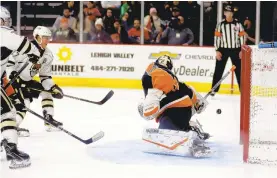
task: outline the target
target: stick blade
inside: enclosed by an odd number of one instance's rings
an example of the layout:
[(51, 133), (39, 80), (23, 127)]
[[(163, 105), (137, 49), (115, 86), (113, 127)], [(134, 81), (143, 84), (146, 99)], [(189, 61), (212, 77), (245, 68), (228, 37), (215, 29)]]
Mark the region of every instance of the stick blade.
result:
[(104, 137), (104, 133), (105, 132), (101, 131), (99, 132), (91, 137), (91, 138), (87, 140), (86, 139), (84, 143), (86, 144), (90, 144), (99, 140)]
[(101, 102), (101, 104), (104, 104), (106, 102), (114, 95), (114, 91), (112, 90), (109, 91), (109, 92)]

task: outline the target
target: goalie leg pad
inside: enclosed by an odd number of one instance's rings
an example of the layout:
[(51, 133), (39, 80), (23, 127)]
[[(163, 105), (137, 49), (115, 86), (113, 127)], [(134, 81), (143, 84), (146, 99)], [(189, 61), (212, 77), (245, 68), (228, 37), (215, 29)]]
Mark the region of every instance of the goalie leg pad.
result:
[(209, 148), (205, 146), (204, 147), (204, 142), (198, 138), (197, 133), (192, 131), (186, 132), (174, 130), (162, 129), (150, 128), (148, 128), (143, 130), (143, 134), (142, 138), (149, 146), (147, 152), (163, 154), (182, 156), (188, 156), (199, 157), (206, 156), (208, 152)]

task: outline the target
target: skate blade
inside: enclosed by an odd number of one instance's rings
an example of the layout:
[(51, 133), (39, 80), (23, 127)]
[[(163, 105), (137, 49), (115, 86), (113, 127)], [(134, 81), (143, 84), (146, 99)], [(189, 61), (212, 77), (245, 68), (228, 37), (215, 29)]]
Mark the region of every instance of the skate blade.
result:
[(12, 169), (17, 169), (29, 167), (31, 164), (31, 163), (30, 159), (21, 161), (14, 160), (10, 161), (10, 163), (9, 168)]
[(49, 125), (45, 125), (45, 128), (47, 132), (56, 132), (60, 131), (60, 129), (52, 126), (51, 125), (47, 126)]
[(19, 131), (18, 132), (18, 137), (30, 137), (30, 133), (29, 132)]

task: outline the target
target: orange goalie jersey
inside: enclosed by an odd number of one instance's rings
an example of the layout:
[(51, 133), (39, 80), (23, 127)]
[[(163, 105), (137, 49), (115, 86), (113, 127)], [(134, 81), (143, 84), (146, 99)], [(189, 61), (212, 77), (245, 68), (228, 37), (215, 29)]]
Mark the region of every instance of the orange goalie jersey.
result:
[[(193, 105), (197, 102), (197, 97), (193, 90), (184, 83), (179, 82), (177, 77), (168, 69), (156, 63), (151, 63), (147, 68), (142, 78), (142, 83), (144, 91), (145, 97), (147, 94), (149, 89), (153, 88), (161, 90), (167, 96), (160, 101), (160, 107), (162, 111), (159, 116), (164, 114), (168, 114), (177, 119), (182, 117), (182, 113), (186, 107), (186, 111), (190, 110)], [(174, 110), (174, 113), (169, 111)], [(157, 120), (160, 118), (158, 116)]]

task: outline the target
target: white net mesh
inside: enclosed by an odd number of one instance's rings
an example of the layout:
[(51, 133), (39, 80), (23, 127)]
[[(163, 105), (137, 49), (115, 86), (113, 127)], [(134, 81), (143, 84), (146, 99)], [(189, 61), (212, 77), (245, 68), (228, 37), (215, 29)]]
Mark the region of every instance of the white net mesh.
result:
[(250, 116), (249, 155), (248, 162), (256, 164), (277, 165), (277, 48), (259, 49), (256, 47), (252, 47), (251, 62), (252, 67), (251, 72), (251, 86), (250, 109)]

